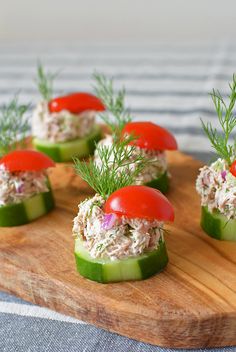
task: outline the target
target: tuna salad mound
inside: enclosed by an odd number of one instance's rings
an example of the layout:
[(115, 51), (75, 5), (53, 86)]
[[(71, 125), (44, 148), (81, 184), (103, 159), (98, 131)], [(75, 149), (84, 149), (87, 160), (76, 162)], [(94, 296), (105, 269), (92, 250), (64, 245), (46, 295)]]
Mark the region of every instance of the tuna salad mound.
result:
[(201, 206), (207, 206), (210, 212), (217, 210), (229, 219), (236, 219), (236, 178), (229, 170), (228, 164), (224, 159), (219, 159), (213, 163), (209, 166), (205, 166), (200, 169), (200, 173), (197, 179), (196, 184), (196, 188), (201, 197)]
[[(135, 184), (141, 185), (149, 182), (157, 178), (164, 173), (167, 172), (167, 164), (166, 155), (164, 151), (149, 150), (148, 149), (140, 148), (136, 146), (133, 154), (133, 158), (135, 158), (137, 154), (141, 154), (149, 161), (135, 180)], [(110, 147), (113, 142), (113, 138), (111, 135), (107, 135), (104, 139), (99, 142), (97, 145)], [(97, 165), (101, 167), (102, 163), (100, 159), (96, 150), (95, 151), (94, 157)], [(138, 165), (135, 163), (129, 165), (129, 169), (135, 169)], [(131, 147), (127, 145), (127, 149)], [(127, 166), (122, 167), (127, 169)], [(113, 158), (114, 160), (114, 155)]]
[(163, 240), (163, 223), (156, 220), (150, 221), (138, 218), (131, 219), (124, 216), (119, 217), (114, 214), (105, 214), (103, 208), (105, 201), (100, 195), (96, 194), (93, 198), (86, 200), (79, 204), (79, 211), (74, 220), (73, 233), (76, 237), (82, 240), (85, 247), (89, 252), (92, 258), (109, 259), (113, 261), (119, 259), (138, 256), (144, 254), (142, 253), (150, 252), (158, 248), (160, 241)]
[(49, 191), (48, 184), (48, 179), (45, 170), (39, 171), (25, 171), (9, 172), (2, 163), (0, 166), (0, 207), (10, 204), (14, 204), (19, 203), (26, 199), (31, 197), (36, 194)]
[(64, 142), (79, 138), (83, 138), (90, 134), (93, 128), (95, 120), (95, 111), (84, 111), (78, 114), (73, 114), (67, 110), (63, 110), (59, 112), (50, 112), (48, 108), (48, 102), (42, 100), (37, 106), (33, 114), (32, 127), (33, 135), (37, 138), (50, 141), (51, 142)]

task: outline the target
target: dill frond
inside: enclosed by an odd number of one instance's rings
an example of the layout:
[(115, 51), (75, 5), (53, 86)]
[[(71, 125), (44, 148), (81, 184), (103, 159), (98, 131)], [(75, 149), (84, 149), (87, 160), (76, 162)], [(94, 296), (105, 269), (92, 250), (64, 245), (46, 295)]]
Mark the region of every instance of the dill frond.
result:
[(107, 78), (102, 74), (94, 73), (93, 77), (95, 80), (96, 84), (94, 87), (95, 94), (100, 98), (107, 109), (107, 111), (102, 113), (99, 115), (104, 122), (111, 130), (113, 134), (114, 138), (118, 139), (123, 128), (126, 124), (132, 120), (132, 118), (128, 110), (125, 106), (125, 95), (126, 93), (124, 88), (115, 93), (113, 85), (113, 80)]
[(101, 161), (101, 166), (98, 166), (92, 158), (87, 162), (76, 159), (74, 160), (76, 172), (98, 193), (105, 199), (115, 191), (123, 187), (133, 184), (136, 178), (146, 165), (147, 165), (148, 161), (141, 153), (134, 153), (136, 147), (132, 146), (127, 146), (131, 139), (127, 139), (114, 142), (110, 147), (97, 144), (97, 150), (98, 156)]
[(37, 73), (36, 82), (38, 90), (42, 96), (43, 100), (48, 101), (49, 101), (52, 99), (53, 93), (53, 84), (54, 80), (58, 74), (59, 73), (46, 73), (44, 69), (42, 64), (39, 62), (38, 61), (37, 68)]
[(235, 137), (233, 145), (229, 145), (229, 139), (236, 126), (236, 117), (234, 114), (234, 110), (236, 99), (236, 76), (233, 74), (233, 80), (232, 84), (229, 84), (230, 90), (231, 92), (229, 96), (229, 104), (227, 105), (224, 100), (220, 92), (213, 89), (212, 93), (210, 94), (215, 107), (219, 122), (221, 126), (223, 133), (219, 133), (216, 128), (213, 127), (211, 123), (205, 123), (201, 120), (202, 125), (205, 132), (210, 141), (212, 146), (220, 157), (226, 160), (229, 165), (235, 160), (236, 156), (236, 139)]
[(25, 114), (29, 108), (30, 104), (26, 105), (20, 105), (18, 102), (18, 96), (15, 96), (10, 102), (9, 104), (3, 106), (0, 110), (0, 155), (3, 155), (24, 145), (24, 139), (30, 130), (30, 126), (28, 118), (25, 117)]

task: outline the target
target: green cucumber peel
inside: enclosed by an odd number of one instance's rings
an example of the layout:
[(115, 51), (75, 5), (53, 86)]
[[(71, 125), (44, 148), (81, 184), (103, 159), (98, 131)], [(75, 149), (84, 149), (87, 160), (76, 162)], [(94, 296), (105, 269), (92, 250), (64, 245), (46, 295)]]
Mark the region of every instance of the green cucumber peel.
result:
[(106, 283), (126, 281), (139, 280), (147, 279), (151, 276), (160, 272), (164, 269), (168, 262), (168, 256), (164, 240), (160, 241), (157, 249), (139, 256), (125, 259), (110, 261), (112, 260), (96, 259), (92, 258), (89, 253), (85, 248), (82, 240), (76, 238), (75, 245), (75, 256), (77, 271), (83, 276), (88, 279), (102, 283)]
[(236, 219), (230, 220), (225, 216), (219, 212), (217, 211), (210, 212), (207, 206), (204, 207), (202, 207), (201, 216), (201, 226), (204, 231), (210, 236), (218, 240), (229, 241), (236, 241)]

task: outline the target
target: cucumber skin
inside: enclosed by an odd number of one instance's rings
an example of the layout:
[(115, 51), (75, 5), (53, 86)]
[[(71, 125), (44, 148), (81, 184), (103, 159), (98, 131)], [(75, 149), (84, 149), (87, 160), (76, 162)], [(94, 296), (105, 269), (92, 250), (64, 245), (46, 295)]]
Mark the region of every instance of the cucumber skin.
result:
[(2, 227), (6, 227), (17, 226), (22, 225), (28, 223), (28, 219), (25, 208), (23, 204), (23, 202), (16, 204), (11, 204), (4, 206), (0, 207), (0, 226)]
[[(84, 138), (74, 140), (66, 142), (58, 143), (46, 142), (45, 140), (41, 140), (36, 138), (33, 139), (33, 144), (36, 149), (46, 154), (50, 157), (56, 162), (65, 162), (72, 161), (73, 157), (85, 158), (94, 153), (96, 147), (96, 143), (102, 138), (102, 132), (100, 126), (96, 125), (92, 133)], [(79, 145), (81, 141), (81, 145), (86, 144), (86, 148), (81, 151), (78, 146), (78, 151), (76, 154), (74, 151), (68, 152), (69, 156), (63, 156), (63, 149), (68, 148), (70, 151), (70, 145), (74, 143)]]
[(44, 202), (46, 213), (47, 213), (54, 209), (55, 207), (55, 202), (52, 190), (50, 188), (49, 192), (46, 192), (42, 193), (43, 199), (44, 197)]
[(150, 181), (151, 182), (146, 183), (145, 185), (159, 190), (163, 193), (167, 193), (169, 189), (169, 178), (166, 171), (162, 175), (155, 179)]
[[(75, 258), (77, 271), (84, 277), (93, 281), (101, 283), (106, 283), (139, 280), (143, 280), (148, 278), (162, 271), (166, 266), (168, 262), (168, 256), (166, 248), (165, 242), (160, 242), (158, 249), (155, 250), (147, 254), (137, 257), (129, 258), (124, 260), (110, 261), (102, 262), (102, 260), (96, 260), (90, 257), (91, 261), (83, 257), (75, 250), (74, 254)], [(135, 264), (137, 267), (137, 271), (135, 276), (131, 277), (127, 272), (126, 267), (130, 262), (132, 269)], [(112, 279), (112, 265), (119, 273), (120, 277), (120, 271), (127, 273), (125, 275), (128, 279), (123, 277), (117, 278), (115, 273)], [(109, 270), (111, 271), (109, 274), (105, 273)], [(108, 265), (110, 268), (106, 269)]]
[[(23, 202), (15, 204), (11, 204), (4, 206), (0, 207), (0, 227), (10, 227), (23, 225), (28, 223), (36, 219), (29, 220), (24, 203), (25, 204), (27, 203), (27, 199), (23, 201)], [(52, 210), (55, 206), (53, 195), (51, 190), (47, 191), (49, 192), (40, 193), (28, 199), (33, 200), (31, 199), (37, 197), (40, 195), (42, 196), (45, 208), (45, 213), (41, 215), (46, 214)]]
[(224, 215), (215, 212), (211, 213), (206, 206), (205, 207), (201, 207), (201, 226), (204, 231), (211, 237), (218, 240), (227, 241), (236, 241), (236, 220), (228, 220)]
[(53, 146), (52, 146), (49, 148), (45, 146), (40, 144), (40, 140), (36, 139), (33, 139), (33, 145), (35, 148), (37, 150), (49, 156), (53, 161), (58, 162), (62, 162), (60, 154), (60, 151), (56, 144)]

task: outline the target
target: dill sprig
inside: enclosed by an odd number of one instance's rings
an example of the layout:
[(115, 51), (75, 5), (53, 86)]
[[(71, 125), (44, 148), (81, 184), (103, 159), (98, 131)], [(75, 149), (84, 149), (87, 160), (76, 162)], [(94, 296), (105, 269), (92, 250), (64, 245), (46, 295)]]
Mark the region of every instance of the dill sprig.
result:
[(29, 108), (30, 104), (26, 105), (20, 105), (18, 102), (18, 96), (15, 96), (8, 104), (3, 106), (0, 110), (0, 156), (9, 152), (9, 151), (17, 149), (17, 147), (22, 147), (24, 144), (24, 139), (30, 130), (30, 126), (28, 118), (25, 117), (25, 114)]
[(108, 79), (102, 74), (94, 73), (93, 77), (94, 77), (96, 84), (94, 87), (95, 94), (100, 98), (107, 109), (107, 111), (100, 114), (101, 119), (106, 123), (111, 130), (114, 137), (118, 139), (123, 128), (126, 124), (132, 120), (132, 118), (128, 110), (125, 106), (125, 95), (126, 93), (124, 88), (115, 93), (113, 85), (113, 79)]
[(87, 163), (78, 159), (74, 159), (76, 172), (98, 193), (105, 199), (115, 191), (123, 187), (133, 184), (136, 178), (149, 161), (140, 153), (133, 153), (136, 150), (134, 146), (127, 146), (131, 139), (129, 138), (123, 140), (114, 142), (111, 146), (106, 146), (98, 144), (96, 150), (98, 157), (101, 161), (101, 166), (96, 164), (96, 160), (90, 159)]
[(38, 61), (37, 68), (37, 74), (36, 83), (39, 91), (45, 101), (49, 101), (52, 99), (53, 93), (53, 84), (54, 80), (58, 74), (59, 73), (52, 73), (48, 72), (46, 73), (44, 69), (42, 64), (39, 62)]
[(233, 82), (229, 85), (231, 93), (229, 96), (229, 104), (227, 105), (223, 99), (219, 91), (213, 90), (211, 94), (210, 94), (216, 110), (217, 114), (223, 133), (223, 134), (218, 132), (215, 127), (213, 127), (211, 123), (205, 123), (201, 120), (203, 128), (210, 141), (212, 146), (220, 157), (226, 160), (229, 165), (235, 160), (236, 156), (236, 137), (234, 140), (234, 144), (232, 145), (229, 144), (229, 139), (232, 133), (236, 126), (236, 117), (234, 114), (234, 110), (236, 99), (236, 76), (233, 74)]

